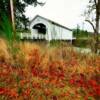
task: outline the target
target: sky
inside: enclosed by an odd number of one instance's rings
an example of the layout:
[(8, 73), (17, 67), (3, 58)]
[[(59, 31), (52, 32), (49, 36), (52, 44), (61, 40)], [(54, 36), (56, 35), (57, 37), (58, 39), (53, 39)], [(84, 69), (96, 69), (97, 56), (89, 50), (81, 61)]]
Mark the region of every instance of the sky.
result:
[(89, 31), (93, 31), (91, 25), (89, 23), (85, 22), (85, 17), (82, 16), (83, 13), (84, 15), (84, 10), (86, 9), (88, 2), (88, 0), (37, 0), (39, 1), (46, 2), (44, 6), (41, 7), (41, 6), (34, 7), (34, 5), (30, 6), (29, 5), (26, 9), (26, 12), (25, 13), (27, 17), (29, 17), (30, 20), (32, 20), (37, 14), (49, 19), (54, 21), (71, 29), (73, 29), (77, 27), (77, 25), (79, 25), (81, 29), (87, 30)]

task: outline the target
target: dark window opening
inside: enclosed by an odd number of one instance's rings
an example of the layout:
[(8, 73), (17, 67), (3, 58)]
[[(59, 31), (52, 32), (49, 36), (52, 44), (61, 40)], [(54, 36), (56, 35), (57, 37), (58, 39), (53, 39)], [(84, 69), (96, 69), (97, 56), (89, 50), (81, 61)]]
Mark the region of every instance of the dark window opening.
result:
[(39, 30), (38, 31), (38, 33), (42, 34), (46, 34), (46, 26), (44, 24), (40, 23), (35, 25), (34, 24), (33, 29)]

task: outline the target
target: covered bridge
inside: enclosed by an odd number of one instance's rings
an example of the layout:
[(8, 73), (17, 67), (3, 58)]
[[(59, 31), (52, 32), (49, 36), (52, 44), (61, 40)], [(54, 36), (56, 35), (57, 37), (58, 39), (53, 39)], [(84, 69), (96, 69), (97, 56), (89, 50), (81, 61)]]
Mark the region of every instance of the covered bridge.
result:
[(44, 39), (48, 41), (55, 40), (68, 40), (73, 41), (71, 40), (75, 39), (73, 36), (72, 30), (68, 28), (53, 21), (38, 15), (36, 16), (35, 16), (33, 20), (30, 22), (30, 27), (29, 25), (31, 33), (32, 34), (21, 34), (21, 39), (25, 39), (23, 38), (30, 39)]

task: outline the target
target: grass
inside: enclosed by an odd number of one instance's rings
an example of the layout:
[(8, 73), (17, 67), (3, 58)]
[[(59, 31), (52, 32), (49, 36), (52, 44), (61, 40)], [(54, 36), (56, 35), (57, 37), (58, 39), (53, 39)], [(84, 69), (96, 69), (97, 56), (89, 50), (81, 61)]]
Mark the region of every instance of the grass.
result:
[(12, 45), (13, 37), (14, 39), (13, 32), (12, 25), (9, 19), (6, 14), (2, 13), (1, 18), (2, 21), (0, 23), (0, 34), (1, 32), (4, 36), (4, 38), (5, 36), (8, 41), (10, 45)]
[(29, 100), (73, 100), (71, 99), (78, 100), (89, 100), (87, 99), (93, 100), (97, 100), (100, 96), (100, 80), (99, 82), (100, 74), (100, 57), (99, 55), (91, 54), (92, 53), (85, 54), (78, 52), (75, 51), (71, 45), (64, 43), (57, 44), (57, 46), (49, 46), (44, 43), (36, 42), (29, 42), (23, 41), (25, 42), (20, 42), (14, 47), (18, 48), (18, 50), (15, 56), (13, 58), (12, 52), (10, 52), (7, 45), (6, 40), (2, 39), (0, 39), (0, 44), (2, 44), (2, 47), (0, 47), (0, 100)]

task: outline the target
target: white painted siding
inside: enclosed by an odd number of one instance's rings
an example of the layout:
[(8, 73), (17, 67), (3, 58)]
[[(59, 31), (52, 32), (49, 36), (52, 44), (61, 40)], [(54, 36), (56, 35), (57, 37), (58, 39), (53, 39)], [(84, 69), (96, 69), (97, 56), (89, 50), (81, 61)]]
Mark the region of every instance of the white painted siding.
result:
[(52, 29), (51, 27), (51, 35), (52, 39), (59, 40), (72, 40), (73, 38), (73, 36), (72, 31), (70, 31), (65, 28), (52, 24), (51, 25)]
[(72, 40), (73, 38), (72, 31), (68, 31), (67, 29), (62, 28), (62, 34), (61, 38), (65, 40)]

